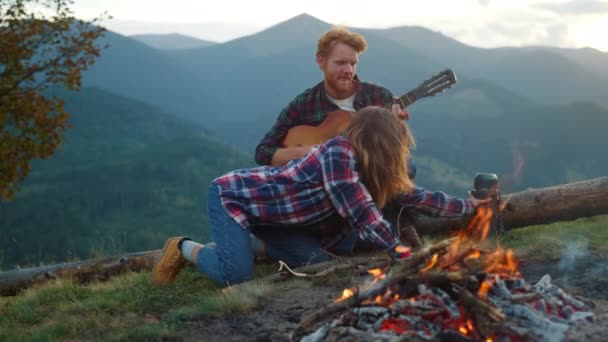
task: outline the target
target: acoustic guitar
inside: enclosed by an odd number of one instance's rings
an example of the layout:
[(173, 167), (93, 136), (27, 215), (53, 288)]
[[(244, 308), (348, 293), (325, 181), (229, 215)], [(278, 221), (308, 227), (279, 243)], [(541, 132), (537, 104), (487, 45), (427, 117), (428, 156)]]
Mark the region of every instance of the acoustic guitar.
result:
[[(345, 131), (349, 124), (352, 117), (353, 112), (342, 110), (336, 110), (329, 113), (324, 121), (318, 126), (300, 125), (290, 128), (282, 143), (283, 147), (287, 147), (308, 146), (323, 143), (335, 136)], [(396, 102), (403, 108), (422, 98), (432, 96), (449, 88), (456, 83), (456, 76), (450, 69), (446, 69), (438, 74), (423, 82), (417, 87), (399, 98)], [(393, 104), (392, 102), (385, 105), (389, 106)]]

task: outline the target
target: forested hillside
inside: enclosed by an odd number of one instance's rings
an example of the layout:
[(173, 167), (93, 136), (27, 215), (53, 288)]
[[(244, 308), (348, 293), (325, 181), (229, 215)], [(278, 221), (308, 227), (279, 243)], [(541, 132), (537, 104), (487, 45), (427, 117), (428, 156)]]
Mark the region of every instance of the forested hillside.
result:
[(14, 201), (0, 204), (0, 265), (49, 263), (129, 251), (136, 251), (159, 248), (168, 235), (186, 234), (199, 239), (208, 239), (206, 208), (206, 191), (211, 180), (226, 171), (252, 165), (252, 161), (240, 152), (211, 138), (200, 126), (179, 120), (148, 105), (96, 89), (85, 89), (80, 93), (65, 96), (66, 106), (73, 116), (73, 127), (67, 134), (61, 151), (50, 159), (34, 163), (32, 172)]

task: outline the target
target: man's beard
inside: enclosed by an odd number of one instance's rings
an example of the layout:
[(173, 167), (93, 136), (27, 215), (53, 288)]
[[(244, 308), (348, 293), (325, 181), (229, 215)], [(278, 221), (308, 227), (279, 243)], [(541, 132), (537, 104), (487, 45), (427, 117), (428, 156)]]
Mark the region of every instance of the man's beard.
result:
[(348, 79), (344, 78), (335, 80), (330, 80), (328, 83), (332, 90), (338, 94), (335, 95), (348, 95), (348, 93), (352, 91), (353, 87), (353, 81), (352, 77)]

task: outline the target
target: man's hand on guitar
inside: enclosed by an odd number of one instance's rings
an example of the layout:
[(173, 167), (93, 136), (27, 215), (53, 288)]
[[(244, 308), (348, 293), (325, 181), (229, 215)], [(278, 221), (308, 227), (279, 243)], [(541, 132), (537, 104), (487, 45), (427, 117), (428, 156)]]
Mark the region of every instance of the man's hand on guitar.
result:
[(406, 108), (402, 108), (398, 102), (396, 102), (400, 100), (396, 96), (394, 99), (395, 103), (392, 104), (391, 111), (401, 120), (409, 120), (410, 116), (409, 110)]

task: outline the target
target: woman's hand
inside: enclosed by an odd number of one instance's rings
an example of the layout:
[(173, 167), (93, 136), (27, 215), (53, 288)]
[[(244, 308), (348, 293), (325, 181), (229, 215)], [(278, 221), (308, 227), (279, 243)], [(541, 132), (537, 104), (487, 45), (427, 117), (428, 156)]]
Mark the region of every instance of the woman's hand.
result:
[(481, 199), (475, 198), (469, 190), (468, 194), (468, 198), (473, 204), (475, 208), (480, 207), (478, 206), (490, 204), (492, 200), (491, 198)]

